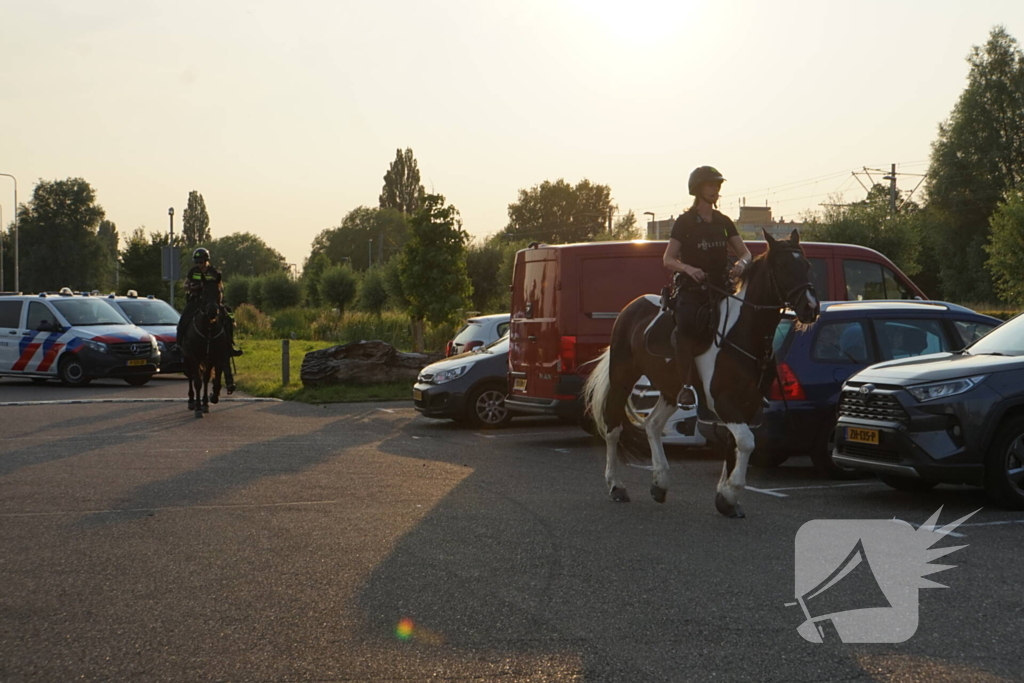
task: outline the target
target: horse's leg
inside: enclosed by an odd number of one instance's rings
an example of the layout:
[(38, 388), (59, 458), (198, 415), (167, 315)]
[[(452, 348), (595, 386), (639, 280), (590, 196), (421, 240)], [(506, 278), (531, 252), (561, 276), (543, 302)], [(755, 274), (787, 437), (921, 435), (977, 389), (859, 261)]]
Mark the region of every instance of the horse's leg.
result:
[(203, 390), (202, 413), (209, 413), (209, 385), (213, 367), (207, 366), (204, 371), (203, 376)]
[(746, 516), (738, 502), (739, 492), (746, 487), (746, 473), (750, 455), (754, 448), (755, 439), (748, 425), (741, 423), (729, 423), (725, 425), (732, 435), (735, 446), (735, 451), (728, 454), (716, 496), (716, 508), (723, 514), (730, 517), (739, 518)]
[(605, 439), (606, 443), (606, 464), (605, 477), (611, 499), (616, 502), (629, 502), (630, 500), (625, 486), (622, 482), (619, 475), (619, 464), (618, 443), (623, 429), (620, 425), (607, 432)]
[(218, 365), (214, 372), (213, 379), (213, 393), (210, 399), (210, 403), (216, 404), (218, 403), (222, 384), (221, 383), (222, 372), (221, 365)]
[(188, 410), (193, 411), (195, 410), (195, 397), (194, 386), (195, 368), (191, 362), (186, 362), (186, 376), (188, 380)]
[(655, 407), (647, 417), (644, 427), (651, 448), (653, 471), (653, 479), (650, 491), (652, 498), (659, 503), (665, 503), (669, 482), (669, 466), (662, 442), (662, 435), (666, 424), (677, 409), (674, 403), (670, 401), (662, 394)]
[(197, 418), (203, 418), (202, 403), (202, 398), (203, 378), (204, 370), (201, 364), (197, 362), (195, 370), (195, 374), (192, 382), (195, 388), (196, 400), (194, 410), (194, 416)]

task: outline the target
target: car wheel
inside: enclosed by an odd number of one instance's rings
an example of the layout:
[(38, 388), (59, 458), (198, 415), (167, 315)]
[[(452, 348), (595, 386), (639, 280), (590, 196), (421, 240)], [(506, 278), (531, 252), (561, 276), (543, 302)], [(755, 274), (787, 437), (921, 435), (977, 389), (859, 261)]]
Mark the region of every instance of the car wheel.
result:
[(812, 463), (817, 470), (828, 478), (835, 480), (848, 480), (867, 477), (868, 474), (859, 470), (842, 466), (835, 463), (832, 458), (836, 443), (835, 434), (835, 428), (829, 432), (826, 444), (815, 447), (810, 454)]
[(790, 453), (786, 451), (778, 450), (771, 450), (763, 448), (756, 448), (751, 454), (749, 462), (752, 466), (766, 468), (773, 468), (778, 467), (788, 460)]
[(474, 390), (470, 395), (467, 401), (467, 410), (466, 417), (473, 427), (487, 429), (505, 427), (511, 420), (512, 416), (510, 410), (504, 405), (507, 391), (496, 385), (488, 385)]
[(91, 381), (91, 378), (87, 377), (83, 366), (76, 356), (70, 355), (63, 358), (58, 368), (58, 373), (60, 380), (65, 386), (72, 387), (80, 387), (88, 385)]
[(1024, 416), (1017, 416), (1001, 425), (985, 458), (985, 488), (990, 497), (1001, 506), (1013, 509), (1024, 509)]
[(930, 490), (936, 486), (938, 482), (895, 475), (878, 474), (878, 479), (895, 490), (907, 492), (922, 492)]
[(142, 386), (149, 382), (152, 378), (154, 376), (150, 374), (148, 375), (133, 375), (124, 377), (125, 382), (132, 386)]

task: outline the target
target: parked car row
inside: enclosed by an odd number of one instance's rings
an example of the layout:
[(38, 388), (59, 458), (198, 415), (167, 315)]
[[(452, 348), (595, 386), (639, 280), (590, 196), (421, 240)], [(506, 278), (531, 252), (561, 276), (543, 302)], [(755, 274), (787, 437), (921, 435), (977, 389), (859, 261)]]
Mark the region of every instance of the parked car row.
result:
[(184, 368), (176, 346), (175, 331), (178, 315), (171, 306), (160, 300), (151, 298), (142, 299), (135, 295), (102, 297), (73, 292), (67, 287), (56, 293), (0, 295), (0, 376), (27, 377), (36, 382), (58, 379), (67, 386), (84, 386), (96, 378), (117, 377), (132, 385), (144, 385), (158, 372), (179, 372)]

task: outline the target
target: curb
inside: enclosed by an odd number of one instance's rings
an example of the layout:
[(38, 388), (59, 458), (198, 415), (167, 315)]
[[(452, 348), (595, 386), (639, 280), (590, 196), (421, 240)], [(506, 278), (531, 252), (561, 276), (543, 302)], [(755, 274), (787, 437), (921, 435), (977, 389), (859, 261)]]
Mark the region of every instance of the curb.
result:
[[(111, 398), (107, 399), (82, 399), (0, 402), (0, 407), (33, 406), (60, 405), (119, 403), (162, 403), (187, 402), (187, 398)], [(271, 398), (222, 397), (219, 402), (246, 402), (250, 403), (261, 402), (283, 402), (283, 399)]]

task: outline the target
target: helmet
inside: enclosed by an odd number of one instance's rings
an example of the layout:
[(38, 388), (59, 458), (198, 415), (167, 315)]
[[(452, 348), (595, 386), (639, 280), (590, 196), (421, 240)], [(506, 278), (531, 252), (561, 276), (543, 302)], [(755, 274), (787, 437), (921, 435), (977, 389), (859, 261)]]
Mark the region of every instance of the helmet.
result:
[(700, 186), (708, 182), (723, 182), (725, 179), (718, 170), (713, 167), (707, 166), (702, 166), (695, 169), (689, 176), (688, 187), (690, 195), (697, 196)]
[(209, 251), (205, 248), (197, 248), (193, 254), (193, 262), (197, 264), (211, 261), (210, 260), (210, 255)]

